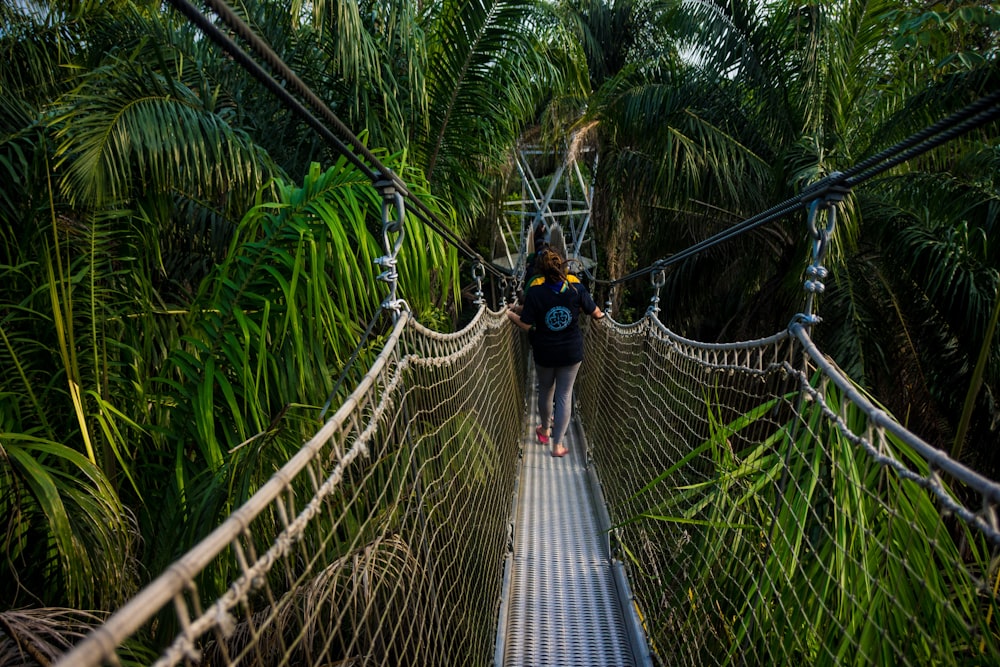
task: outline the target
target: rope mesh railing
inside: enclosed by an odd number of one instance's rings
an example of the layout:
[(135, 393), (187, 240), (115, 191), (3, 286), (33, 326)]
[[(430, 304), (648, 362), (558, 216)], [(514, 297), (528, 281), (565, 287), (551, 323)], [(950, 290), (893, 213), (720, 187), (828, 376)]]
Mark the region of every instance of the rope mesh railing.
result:
[(586, 337), (588, 355), (578, 381), (580, 413), (611, 517), (618, 556), (627, 564), (631, 586), (653, 654), (662, 665), (856, 664), (928, 665), (1000, 664), (996, 585), (998, 536), (994, 509), (1000, 487), (962, 468), (893, 422), (850, 384), (813, 346), (804, 328), (792, 326), (789, 334), (732, 346), (696, 344), (671, 334), (652, 316), (637, 324), (590, 326)]
[(523, 416), (526, 356), (522, 341), (503, 314), (481, 308), (473, 322), (459, 333), (443, 335), (425, 329), (403, 313), (378, 360), (347, 401), (297, 455), (228, 520), (57, 663), (62, 667), (135, 662), (162, 665), (463, 665), (489, 664), (493, 653)]

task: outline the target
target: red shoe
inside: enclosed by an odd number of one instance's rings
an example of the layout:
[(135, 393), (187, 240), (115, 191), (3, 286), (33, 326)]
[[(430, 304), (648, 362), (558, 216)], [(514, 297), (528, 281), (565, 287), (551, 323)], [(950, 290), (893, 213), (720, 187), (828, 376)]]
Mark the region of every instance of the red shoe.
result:
[(548, 435), (546, 435), (545, 431), (540, 424), (536, 429), (536, 435), (538, 439), (541, 444), (548, 444), (550, 439)]

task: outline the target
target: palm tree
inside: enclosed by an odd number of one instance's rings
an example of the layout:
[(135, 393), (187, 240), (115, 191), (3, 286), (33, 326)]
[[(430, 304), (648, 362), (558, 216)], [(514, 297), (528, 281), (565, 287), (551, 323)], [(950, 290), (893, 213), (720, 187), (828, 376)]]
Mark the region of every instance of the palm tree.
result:
[[(768, 178), (768, 167), (757, 153), (760, 141), (749, 144), (735, 135), (748, 121), (731, 111), (738, 108), (733, 91), (689, 61), (682, 50), (683, 14), (678, 3), (649, 0), (569, 0), (559, 3), (560, 16), (583, 46), (592, 92), (577, 106), (577, 127), (589, 127), (601, 155), (596, 187), (595, 227), (605, 254), (604, 263), (613, 278), (686, 245), (766, 201), (761, 183)], [(632, 306), (641, 307), (649, 288), (640, 287), (642, 294)], [(637, 243), (653, 235), (655, 244)], [(627, 298), (622, 307), (632, 313)], [(672, 293), (674, 304), (681, 294)]]
[(216, 74), (226, 68), (191, 67), (209, 56), (205, 43), (193, 39), (190, 29), (174, 29), (157, 14), (124, 4), (117, 18), (101, 7), (77, 15), (4, 6), (11, 26), (2, 34), (5, 55), (20, 66), (3, 70), (4, 127), (0, 163), (16, 177), (4, 188), (2, 344), (0, 351), (4, 371), (3, 450), (4, 515), (9, 517), (4, 599), (13, 604), (66, 604), (90, 608), (111, 608), (130, 594), (139, 582), (136, 536), (159, 510), (155, 484), (163, 455), (149, 445), (162, 437), (162, 423), (151, 422), (151, 379), (160, 374), (185, 334), (186, 321), (201, 283), (228, 254), (235, 230), (268, 179), (282, 173), (246, 133), (228, 122), (235, 117), (237, 94), (220, 95)]
[[(554, 23), (544, 5), (530, 0), (446, 0), (421, 4), (402, 0), (343, 3), (326, 0), (308, 5), (294, 1), (289, 8), (271, 3), (250, 3), (248, 11), (253, 25), (352, 129), (366, 134), (371, 145), (410, 152), (412, 164), (424, 171), (435, 194), (450, 203), (458, 212), (459, 224), (469, 230), (485, 209), (489, 183), (505, 165), (507, 153), (543, 101), (567, 85), (567, 74), (573, 71), (562, 52), (563, 42), (550, 40)], [(277, 138), (275, 144), (289, 144), (288, 138)], [(281, 153), (267, 144), (270, 154)]]
[(450, 1), (425, 4), (420, 21), (426, 36), (426, 108), (412, 107), (407, 122), (411, 129), (408, 140), (418, 164), (425, 168), (432, 187), (455, 206), (461, 215), (471, 221), (484, 212), (490, 183), (507, 167), (507, 158), (523, 129), (533, 121), (540, 105), (572, 84), (572, 65), (557, 48), (562, 42), (550, 42), (552, 22), (541, 4), (525, 0), (502, 2), (496, 0)]
[[(264, 480), (316, 425), (322, 403), (381, 300), (372, 260), (382, 253), (378, 194), (207, 40), (159, 6), (123, 2), (114, 5), (5, 5), (0, 48), (13, 67), (0, 70), (0, 172), (11, 175), (0, 190), (3, 283), (0, 294), (0, 362), (5, 380), (0, 395), (0, 503), (9, 523), (2, 589), (9, 603), (111, 608), (205, 533)], [(446, 221), (457, 220), (443, 195), (474, 212), (504, 143), (558, 72), (516, 27), (533, 9), (529, 3), (438, 3), (416, 12), (411, 2), (346, 6), (317, 4), (308, 18), (295, 3), (283, 10), (272, 3), (247, 4), (244, 14), (324, 99), (371, 143), (389, 147), (380, 156)], [(408, 220), (400, 264), (401, 294), (416, 311), (431, 317), (458, 298), (457, 257), (440, 239)]]
[[(799, 193), (806, 185), (875, 153), (996, 87), (996, 44), (981, 6), (957, 7), (929, 18), (922, 9), (891, 2), (804, 6), (785, 3), (718, 3), (710, 0), (647, 11), (654, 2), (568, 2), (578, 34), (584, 35), (596, 89), (581, 123), (596, 123), (602, 159), (598, 176), (605, 252), (613, 276), (652, 263)], [(913, 427), (941, 445), (948, 443), (960, 406), (995, 301), (997, 265), (989, 249), (976, 241), (992, 229), (996, 215), (995, 152), (985, 129), (889, 172), (858, 189), (841, 210), (830, 266), (834, 272), (819, 311), (827, 321), (816, 333), (850, 375), (871, 387), (899, 414), (913, 413)], [(715, 247), (670, 269), (662, 315), (675, 329), (700, 339), (760, 336), (784, 326), (804, 304), (800, 275), (810, 252), (802, 214)], [(638, 43), (627, 34), (638, 22), (603, 18), (621, 11), (636, 12), (663, 37), (658, 51), (629, 46), (627, 64), (616, 71), (603, 63), (622, 63), (618, 46)], [(995, 395), (997, 363), (989, 364), (978, 424), (993, 423), (989, 396)], [(622, 27), (614, 39), (597, 40), (594, 25)], [(639, 295), (623, 305), (642, 309), (649, 287), (636, 286)], [(930, 256), (948, 268), (923, 270)], [(940, 366), (925, 352), (943, 348)], [(597, 45), (615, 45), (604, 57)], [(928, 46), (901, 51), (908, 43)]]

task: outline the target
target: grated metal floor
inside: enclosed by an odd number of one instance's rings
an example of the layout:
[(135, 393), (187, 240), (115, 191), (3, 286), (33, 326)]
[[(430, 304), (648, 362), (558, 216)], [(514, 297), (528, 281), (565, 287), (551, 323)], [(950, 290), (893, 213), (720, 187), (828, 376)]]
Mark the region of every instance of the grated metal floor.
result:
[(513, 555), (506, 606), (506, 628), (503, 639), (503, 665), (513, 667), (601, 666), (631, 666), (636, 664), (608, 549), (590, 491), (585, 453), (571, 423), (567, 440), (570, 454), (562, 458), (551, 457), (550, 446), (538, 443), (533, 430), (539, 422), (534, 404), (526, 431), (515, 518)]

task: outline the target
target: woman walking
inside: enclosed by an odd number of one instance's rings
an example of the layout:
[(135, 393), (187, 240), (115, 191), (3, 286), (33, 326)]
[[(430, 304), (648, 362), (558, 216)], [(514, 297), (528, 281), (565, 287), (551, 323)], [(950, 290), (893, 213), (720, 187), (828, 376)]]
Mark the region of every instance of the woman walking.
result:
[(552, 456), (563, 457), (569, 452), (563, 441), (569, 424), (573, 388), (583, 357), (583, 338), (578, 322), (581, 311), (597, 320), (605, 317), (586, 288), (575, 276), (566, 272), (564, 259), (553, 248), (545, 248), (536, 255), (535, 266), (536, 275), (529, 280), (520, 314), (511, 308), (507, 312), (508, 317), (521, 328), (531, 333), (531, 343), (538, 381), (538, 410), (541, 422), (535, 431), (541, 444), (553, 443)]

